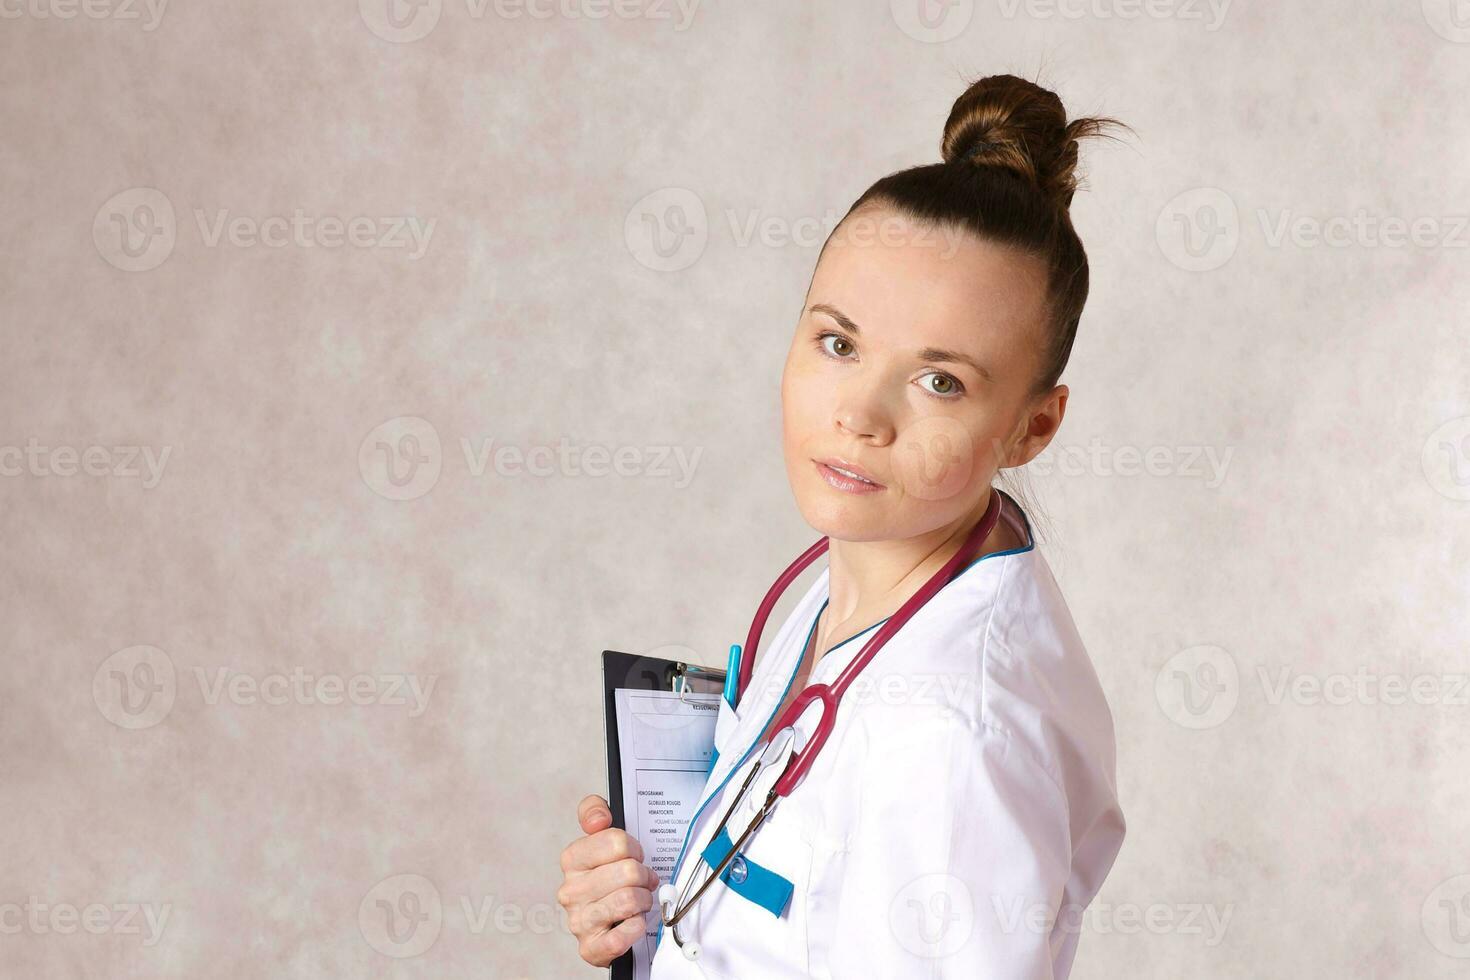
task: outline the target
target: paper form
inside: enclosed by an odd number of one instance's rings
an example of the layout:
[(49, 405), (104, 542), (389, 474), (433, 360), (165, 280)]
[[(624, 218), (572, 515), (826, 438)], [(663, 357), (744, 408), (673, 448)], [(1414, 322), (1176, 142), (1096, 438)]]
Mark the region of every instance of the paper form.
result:
[[(720, 694), (619, 689), (614, 692), (621, 765), (626, 831), (642, 845), (646, 864), (658, 875), (661, 884), (669, 882), (685, 836), (703, 792), (712, 755)], [(646, 936), (633, 945), (635, 980), (648, 980), (660, 919), (657, 901), (646, 916)]]

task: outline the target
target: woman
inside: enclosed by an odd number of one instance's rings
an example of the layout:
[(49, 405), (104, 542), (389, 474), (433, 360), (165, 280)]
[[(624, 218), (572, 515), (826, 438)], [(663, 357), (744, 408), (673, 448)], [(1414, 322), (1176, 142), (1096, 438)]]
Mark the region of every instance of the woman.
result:
[[(721, 838), (718, 827), (773, 735), (774, 721), (806, 685), (831, 681), (877, 628), (958, 552), (994, 500), (1001, 514), (979, 551), (888, 641), (840, 704), (831, 735), (813, 766), (682, 919), (661, 929), (651, 977), (1065, 977), (1074, 957), (1081, 914), (1113, 864), (1126, 828), (1116, 796), (1112, 718), (1088, 656), (1020, 505), (991, 485), (999, 470), (1023, 465), (1047, 447), (1063, 419), (1069, 388), (1056, 382), (1067, 362), (1088, 289), (1088, 261), (1069, 219), (1079, 137), (1099, 135), (1111, 119), (1068, 120), (1055, 93), (1004, 74), (978, 80), (955, 102), (942, 138), (943, 162), (887, 175), (856, 200), (821, 252), (782, 375), (783, 441), (787, 475), (803, 517), (830, 540), (827, 565), (759, 658), (735, 710), (721, 702), (714, 765), (671, 883), (673, 896), (692, 895), (738, 838), (770, 786), (762, 779), (746, 791)], [(609, 825), (606, 802), (593, 795), (579, 807), (580, 837), (561, 856), (566, 879), (558, 894), (586, 961), (604, 966), (641, 937), (659, 885), (636, 841)], [(818, 703), (796, 721), (797, 744), (809, 737), (822, 707)], [(661, 922), (681, 904), (672, 901), (648, 921)]]

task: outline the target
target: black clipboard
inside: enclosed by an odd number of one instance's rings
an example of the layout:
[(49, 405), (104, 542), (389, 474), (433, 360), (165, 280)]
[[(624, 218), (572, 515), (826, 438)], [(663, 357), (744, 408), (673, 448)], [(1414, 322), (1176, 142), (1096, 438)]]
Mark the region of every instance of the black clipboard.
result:
[[(602, 654), (604, 731), (606, 747), (608, 800), (613, 827), (627, 829), (621, 781), (621, 757), (617, 731), (614, 692), (619, 689), (688, 691), (692, 693), (722, 693), (726, 670), (675, 660), (604, 650)], [(633, 955), (630, 951), (610, 964), (611, 980), (633, 980)]]

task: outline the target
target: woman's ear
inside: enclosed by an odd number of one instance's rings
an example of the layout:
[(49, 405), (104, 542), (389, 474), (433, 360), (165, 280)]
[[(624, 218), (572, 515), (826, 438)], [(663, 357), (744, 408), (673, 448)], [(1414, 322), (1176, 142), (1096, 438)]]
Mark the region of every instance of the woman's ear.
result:
[(1017, 433), (1003, 465), (1007, 467), (1021, 466), (1031, 461), (1045, 449), (1057, 432), (1064, 416), (1069, 392), (1067, 385), (1057, 385), (1049, 392), (1031, 404), (1017, 426)]

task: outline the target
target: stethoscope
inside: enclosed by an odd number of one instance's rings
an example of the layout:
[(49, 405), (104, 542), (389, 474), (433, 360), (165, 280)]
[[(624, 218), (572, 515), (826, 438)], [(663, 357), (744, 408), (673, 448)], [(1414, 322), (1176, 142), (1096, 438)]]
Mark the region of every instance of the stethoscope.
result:
[[(778, 762), (794, 737), (794, 723), (814, 700), (822, 702), (821, 718), (807, 742), (788, 757), (785, 769), (768, 793), (762, 806), (737, 840), (690, 898), (684, 898), (698, 875), (693, 873), (676, 900), (672, 883), (661, 885), (657, 893), (662, 919), (686, 959), (696, 960), (702, 951), (699, 942), (685, 941), (679, 934), (678, 925), (772, 811), (778, 800), (789, 795), (809, 770), (834, 727), (837, 707), (848, 687), (881, 650), (885, 643), (977, 554), (1000, 518), (1001, 495), (993, 487), (987, 509), (958, 551), (879, 628), (831, 684), (813, 684), (802, 690), (780, 717), (767, 747), (745, 779), (710, 839), (717, 839), (761, 770)], [(756, 650), (770, 612), (792, 581), (829, 547), (829, 538), (823, 537), (792, 562), (767, 592), (751, 624), (740, 666), (737, 693), (745, 691), (753, 672)]]

